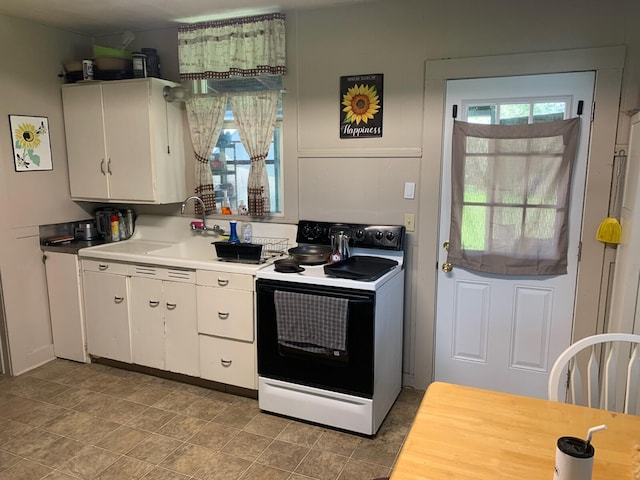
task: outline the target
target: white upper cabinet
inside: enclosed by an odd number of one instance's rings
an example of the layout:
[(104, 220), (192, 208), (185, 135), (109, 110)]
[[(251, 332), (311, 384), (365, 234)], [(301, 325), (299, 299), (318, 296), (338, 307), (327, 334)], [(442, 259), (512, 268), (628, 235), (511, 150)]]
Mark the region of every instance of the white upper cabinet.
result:
[(165, 86), (176, 86), (170, 82), (154, 78), (141, 79), (64, 85), (62, 89), (71, 195), (73, 200), (159, 204), (179, 202), (186, 198), (182, 104), (178, 102), (166, 103), (161, 92)]

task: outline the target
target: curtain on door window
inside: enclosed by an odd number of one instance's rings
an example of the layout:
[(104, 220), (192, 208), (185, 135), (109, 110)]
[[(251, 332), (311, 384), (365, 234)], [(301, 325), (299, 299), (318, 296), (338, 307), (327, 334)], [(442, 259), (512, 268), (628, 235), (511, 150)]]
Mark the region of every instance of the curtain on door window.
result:
[(473, 124), (459, 121), (454, 121), (452, 151), (452, 195), (448, 263), (475, 271), (505, 275), (555, 275), (567, 273), (568, 213), (571, 179), (579, 135), (579, 117), (570, 120), (514, 126)]

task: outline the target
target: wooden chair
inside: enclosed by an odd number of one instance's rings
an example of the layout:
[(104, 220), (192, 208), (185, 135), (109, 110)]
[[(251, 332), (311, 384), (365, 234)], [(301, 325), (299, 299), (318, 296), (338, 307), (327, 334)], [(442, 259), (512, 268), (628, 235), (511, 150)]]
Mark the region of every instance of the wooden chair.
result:
[[(640, 381), (640, 335), (620, 333), (606, 333), (592, 336), (579, 340), (566, 349), (553, 364), (548, 383), (548, 395), (550, 400), (557, 401), (564, 396), (564, 389), (568, 386), (568, 400), (575, 404), (632, 414), (640, 414), (638, 410), (638, 401)], [(584, 350), (588, 356), (586, 364), (586, 386), (583, 386), (583, 378), (578, 364), (584, 365), (584, 361), (578, 361), (577, 355)], [(622, 405), (616, 403), (616, 393), (619, 398), (624, 398)], [(586, 391), (586, 403), (581, 399)], [(599, 358), (603, 359), (602, 368), (599, 364)]]

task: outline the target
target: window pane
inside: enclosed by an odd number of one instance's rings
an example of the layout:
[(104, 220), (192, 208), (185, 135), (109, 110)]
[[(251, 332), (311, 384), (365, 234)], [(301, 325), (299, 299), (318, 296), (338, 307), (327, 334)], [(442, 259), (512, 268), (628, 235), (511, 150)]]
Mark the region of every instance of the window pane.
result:
[(481, 251), (485, 249), (486, 223), (487, 216), (489, 212), (489, 207), (468, 205), (464, 205), (462, 214), (461, 241), (463, 250), (474, 250)]
[(533, 108), (533, 123), (541, 123), (562, 120), (565, 118), (566, 102), (544, 102), (542, 103), (534, 103)]
[(495, 124), (496, 116), (496, 105), (482, 105), (480, 106), (472, 106), (468, 108), (467, 115), (467, 122), (471, 123), (482, 124)]
[(525, 104), (506, 104), (500, 105), (500, 125), (510, 125), (529, 124), (530, 103)]
[[(230, 104), (228, 103), (225, 115), (224, 126), (222, 131), (210, 158), (210, 163), (217, 205), (220, 209), (226, 192), (233, 213), (237, 213), (241, 204), (248, 206), (247, 188), (250, 166), (250, 157), (240, 139), (239, 131), (235, 126)], [(279, 214), (282, 210), (281, 201), (281, 178), (280, 153), (282, 106), (280, 101), (274, 136), (265, 160), (270, 192), (270, 212)]]

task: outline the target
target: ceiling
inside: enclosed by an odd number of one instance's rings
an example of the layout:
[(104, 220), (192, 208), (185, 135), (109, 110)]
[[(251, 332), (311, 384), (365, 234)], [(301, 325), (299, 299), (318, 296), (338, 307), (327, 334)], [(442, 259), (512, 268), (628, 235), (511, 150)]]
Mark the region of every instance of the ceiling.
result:
[(100, 35), (120, 33), (127, 31), (138, 31), (169, 26), (178, 23), (189, 23), (293, 9), (321, 7), (339, 4), (360, 2), (365, 0), (0, 0), (0, 14), (32, 21), (36, 23), (74, 32), (90, 35)]

